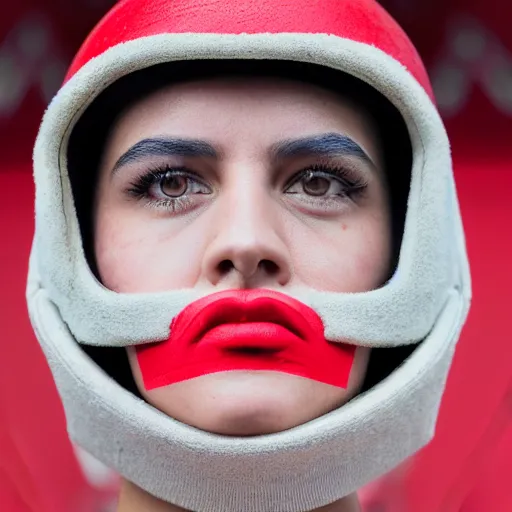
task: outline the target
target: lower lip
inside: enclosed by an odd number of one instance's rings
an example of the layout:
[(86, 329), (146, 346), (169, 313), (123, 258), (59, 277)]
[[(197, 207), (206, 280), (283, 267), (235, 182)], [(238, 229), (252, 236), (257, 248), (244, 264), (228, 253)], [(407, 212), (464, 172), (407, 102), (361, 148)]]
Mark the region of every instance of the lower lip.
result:
[(284, 350), (292, 344), (303, 341), (298, 336), (279, 324), (263, 322), (251, 322), (253, 323), (223, 324), (213, 328), (206, 332), (198, 342), (198, 348), (214, 347), (224, 350), (247, 349), (257, 349), (273, 351), (277, 351)]

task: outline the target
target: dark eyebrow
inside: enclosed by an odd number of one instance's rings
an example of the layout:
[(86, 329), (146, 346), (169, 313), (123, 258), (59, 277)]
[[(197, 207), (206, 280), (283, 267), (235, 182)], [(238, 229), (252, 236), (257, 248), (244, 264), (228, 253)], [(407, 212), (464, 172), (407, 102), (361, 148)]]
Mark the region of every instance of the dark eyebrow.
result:
[(205, 141), (193, 139), (167, 138), (147, 138), (138, 142), (126, 151), (117, 161), (112, 170), (113, 175), (126, 164), (138, 161), (148, 157), (163, 156), (174, 156), (218, 158), (218, 154), (214, 147), (209, 143)]
[(352, 139), (348, 136), (332, 132), (303, 138), (280, 141), (271, 148), (271, 156), (275, 159), (284, 159), (293, 157), (314, 155), (330, 157), (339, 156), (352, 156), (360, 159), (370, 164), (375, 168), (375, 164), (366, 152)]

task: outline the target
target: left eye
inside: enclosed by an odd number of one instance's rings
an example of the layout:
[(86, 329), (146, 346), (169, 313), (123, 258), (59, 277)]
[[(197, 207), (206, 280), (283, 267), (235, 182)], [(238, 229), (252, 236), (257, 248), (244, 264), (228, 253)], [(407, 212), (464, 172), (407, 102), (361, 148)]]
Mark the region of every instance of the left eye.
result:
[(177, 175), (173, 175), (167, 172), (166, 175), (162, 177), (162, 179), (159, 184), (160, 190), (164, 195), (175, 198), (184, 195), (187, 191), (189, 187), (189, 180), (185, 176)]
[(312, 171), (307, 171), (294, 180), (292, 184), (284, 191), (291, 194), (305, 194), (316, 197), (337, 195), (342, 196), (347, 194), (350, 187), (339, 179), (327, 173)]

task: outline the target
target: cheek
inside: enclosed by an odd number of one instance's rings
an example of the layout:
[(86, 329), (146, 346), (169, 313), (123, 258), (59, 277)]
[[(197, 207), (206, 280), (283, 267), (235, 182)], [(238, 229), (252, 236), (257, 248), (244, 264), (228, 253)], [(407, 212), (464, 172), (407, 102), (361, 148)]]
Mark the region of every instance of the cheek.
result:
[(353, 293), (372, 290), (382, 285), (389, 277), (391, 262), (391, 229), (387, 213), (379, 212), (374, 214), (370, 213), (340, 222), (329, 224), (323, 224), (307, 233), (303, 232), (295, 250), (296, 272), (301, 282), (310, 287), (325, 291)]
[(133, 215), (123, 210), (119, 215), (98, 216), (95, 228), (95, 252), (97, 266), (102, 283), (111, 290), (122, 293), (135, 293), (158, 292), (190, 287), (196, 282), (203, 249), (197, 241), (205, 238), (185, 230), (178, 231), (167, 221), (147, 221), (143, 215), (137, 214)]

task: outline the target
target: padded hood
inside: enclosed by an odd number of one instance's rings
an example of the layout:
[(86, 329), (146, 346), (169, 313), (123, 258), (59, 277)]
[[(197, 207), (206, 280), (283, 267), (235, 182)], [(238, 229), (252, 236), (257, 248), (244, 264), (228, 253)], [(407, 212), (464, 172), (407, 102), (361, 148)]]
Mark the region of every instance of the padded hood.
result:
[[(378, 4), (371, 0), (296, 0), (289, 2), (272, 0), (204, 1), (181, 0), (125, 0), (118, 3), (90, 34), (75, 58), (64, 83), (45, 114), (33, 154), (36, 189), (36, 231), (31, 257), (27, 293), (32, 324), (49, 362), (65, 408), (71, 438), (110, 467), (158, 498), (198, 512), (297, 512), (310, 510), (341, 498), (383, 474), (425, 445), (433, 436), (438, 409), (455, 346), (468, 311), (470, 299), (470, 279), (462, 226), (453, 178), (449, 144), (424, 67), (406, 35)], [(337, 70), (367, 83), (391, 102), (403, 117), (412, 146), (412, 168), (404, 231), (395, 276), (384, 286), (371, 292), (350, 294), (304, 290), (289, 293), (320, 314), (327, 339), (382, 349), (416, 345), (410, 356), (384, 380), (339, 409), (306, 424), (281, 433), (253, 438), (233, 438), (206, 433), (171, 419), (118, 384), (91, 359), (80, 345), (119, 347), (163, 340), (169, 338), (169, 321), (200, 295), (192, 289), (153, 294), (124, 294), (112, 292), (99, 283), (86, 261), (67, 165), (69, 136), (83, 113), (106, 88), (128, 74), (163, 63), (203, 59), (296, 61)]]

